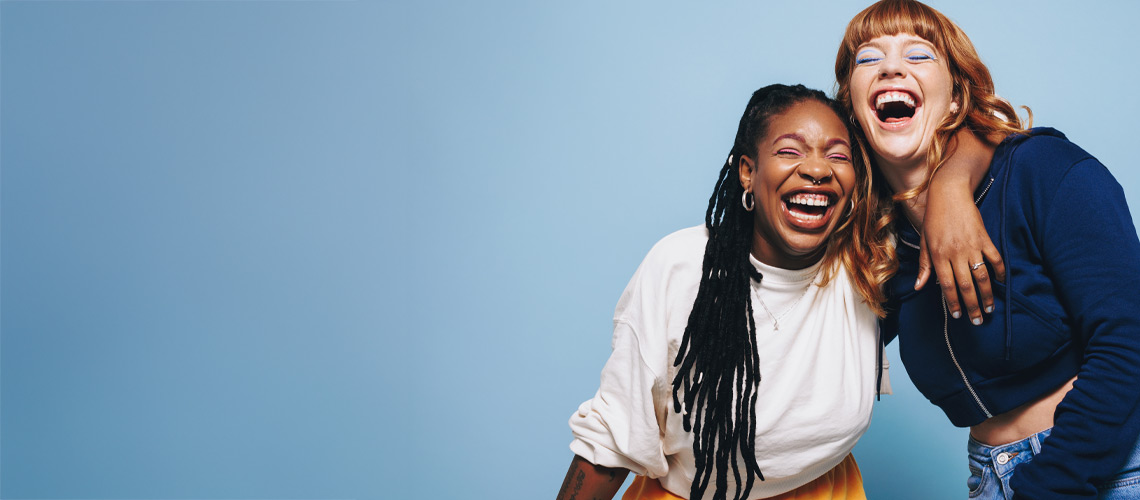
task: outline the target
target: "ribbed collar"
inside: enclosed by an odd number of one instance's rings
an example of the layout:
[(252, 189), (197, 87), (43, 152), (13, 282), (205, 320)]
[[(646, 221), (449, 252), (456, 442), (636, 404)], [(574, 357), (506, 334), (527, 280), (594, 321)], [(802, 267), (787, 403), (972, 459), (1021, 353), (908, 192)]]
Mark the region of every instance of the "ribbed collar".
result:
[(749, 252), (749, 258), (752, 264), (763, 277), (765, 282), (772, 283), (793, 284), (809, 282), (816, 276), (822, 264), (822, 259), (811, 266), (803, 269), (791, 270), (776, 267), (765, 264), (755, 258), (756, 257)]

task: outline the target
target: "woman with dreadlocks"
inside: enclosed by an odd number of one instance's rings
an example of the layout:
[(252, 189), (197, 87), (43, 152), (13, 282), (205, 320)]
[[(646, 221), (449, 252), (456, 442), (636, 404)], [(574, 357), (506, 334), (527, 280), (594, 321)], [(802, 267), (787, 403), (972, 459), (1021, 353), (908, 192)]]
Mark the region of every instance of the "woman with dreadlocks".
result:
[(615, 310), (613, 352), (602, 373), (601, 388), (571, 417), (575, 457), (558, 498), (611, 498), (630, 470), (639, 475), (624, 497), (645, 499), (756, 498), (864, 499), (861, 477), (849, 451), (868, 426), (880, 370), (876, 318), (883, 313), (881, 285), (892, 271), (893, 256), (877, 199), (872, 197), (866, 159), (848, 131), (846, 114), (823, 93), (800, 86), (771, 85), (753, 93), (707, 208), (705, 225), (674, 232), (654, 246), (626, 288)]

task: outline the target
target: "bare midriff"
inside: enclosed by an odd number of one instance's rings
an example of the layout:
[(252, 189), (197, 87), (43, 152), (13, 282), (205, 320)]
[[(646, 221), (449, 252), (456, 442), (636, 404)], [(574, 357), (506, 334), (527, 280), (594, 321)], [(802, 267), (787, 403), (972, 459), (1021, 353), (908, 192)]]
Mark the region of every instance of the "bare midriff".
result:
[(1008, 412), (997, 415), (971, 428), (970, 435), (973, 439), (987, 445), (993, 446), (1005, 444), (1021, 440), (1053, 426), (1053, 417), (1057, 406), (1072, 387), (1076, 377), (1072, 377), (1069, 381), (1038, 399), (1022, 405)]

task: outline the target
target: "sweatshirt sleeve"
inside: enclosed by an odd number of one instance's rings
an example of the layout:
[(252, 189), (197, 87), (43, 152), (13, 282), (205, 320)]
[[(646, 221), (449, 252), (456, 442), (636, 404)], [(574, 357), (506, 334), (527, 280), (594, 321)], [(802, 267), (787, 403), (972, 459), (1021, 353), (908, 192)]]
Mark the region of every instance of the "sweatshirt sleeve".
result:
[(1038, 222), (1038, 241), (1043, 259), (1076, 332), (1074, 342), (1083, 343), (1083, 361), (1074, 386), (1055, 411), (1053, 429), (1036, 458), (1018, 467), (1010, 482), (1016, 499), (1096, 498), (1096, 485), (1109, 478), (1122, 466), (1136, 444), (1140, 426), (1136, 409), (1140, 394), (1140, 310), (1140, 243), (1121, 187), (1101, 163), (1089, 157), (1072, 165), (1058, 184), (1052, 200), (1038, 200), (1043, 216)]
[(574, 438), (570, 446), (572, 451), (595, 465), (625, 468), (637, 474), (652, 477), (663, 477), (668, 471), (661, 433), (655, 411), (654, 390), (656, 375), (643, 361), (636, 332), (630, 324), (615, 320), (613, 351), (602, 372), (600, 386), (595, 396), (581, 404), (569, 421)]

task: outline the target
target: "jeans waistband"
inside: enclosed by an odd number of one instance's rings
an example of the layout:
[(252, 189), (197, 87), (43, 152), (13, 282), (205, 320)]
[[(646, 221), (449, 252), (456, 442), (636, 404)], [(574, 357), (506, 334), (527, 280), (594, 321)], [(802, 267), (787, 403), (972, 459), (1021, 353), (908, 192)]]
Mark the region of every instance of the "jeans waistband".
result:
[(1028, 461), (1031, 457), (1040, 452), (1042, 441), (1050, 435), (1051, 428), (1014, 442), (997, 446), (989, 446), (976, 441), (971, 437), (968, 442), (968, 450), (969, 458), (973, 465), (980, 468), (987, 466), (992, 466), (999, 476), (1005, 476), (1011, 473), (1018, 464)]

